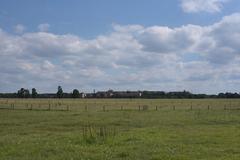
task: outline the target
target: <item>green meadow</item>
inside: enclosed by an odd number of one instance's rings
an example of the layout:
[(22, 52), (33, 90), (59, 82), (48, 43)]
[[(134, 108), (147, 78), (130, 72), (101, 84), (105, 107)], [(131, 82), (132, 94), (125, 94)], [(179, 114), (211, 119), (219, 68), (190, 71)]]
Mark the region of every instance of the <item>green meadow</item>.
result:
[(172, 99), (158, 99), (154, 100), (148, 99), (0, 99), (0, 159), (5, 160), (121, 160), (125, 159), (134, 160), (240, 160), (240, 100), (228, 99), (204, 99), (200, 100)]

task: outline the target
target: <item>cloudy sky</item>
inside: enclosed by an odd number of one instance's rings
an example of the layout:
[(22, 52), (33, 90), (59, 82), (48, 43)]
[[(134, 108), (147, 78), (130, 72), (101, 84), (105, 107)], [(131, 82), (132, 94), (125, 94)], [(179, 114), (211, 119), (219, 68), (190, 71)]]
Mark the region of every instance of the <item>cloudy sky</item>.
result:
[(14, 92), (20, 87), (29, 88), (36, 87), (39, 92), (55, 92), (59, 84), (66, 92), (76, 88), (81, 91), (106, 90), (110, 88), (116, 90), (154, 90), (175, 91), (186, 90), (197, 93), (240, 92), (240, 0), (234, 0), (107, 0), (0, 0), (0, 92)]

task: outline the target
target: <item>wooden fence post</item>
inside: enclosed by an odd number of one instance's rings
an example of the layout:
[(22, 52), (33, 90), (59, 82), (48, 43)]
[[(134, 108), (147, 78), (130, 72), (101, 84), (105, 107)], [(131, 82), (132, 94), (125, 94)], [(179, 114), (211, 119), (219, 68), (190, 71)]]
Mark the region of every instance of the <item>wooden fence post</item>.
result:
[(138, 108), (139, 112), (141, 110), (141, 106), (139, 104)]
[(158, 106), (156, 106), (156, 112), (158, 110)]

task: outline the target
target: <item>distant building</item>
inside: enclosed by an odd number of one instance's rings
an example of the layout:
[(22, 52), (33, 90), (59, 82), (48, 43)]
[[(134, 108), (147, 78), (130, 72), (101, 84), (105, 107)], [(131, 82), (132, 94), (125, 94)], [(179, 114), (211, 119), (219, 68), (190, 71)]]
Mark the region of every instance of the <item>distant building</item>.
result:
[(88, 96), (86, 94), (82, 92), (83, 93), (80, 93), (79, 97), (82, 98), (86, 98)]
[(142, 92), (138, 91), (117, 91), (112, 94), (114, 94), (113, 97), (116, 98), (140, 98), (142, 96)]
[(86, 97), (89, 98), (138, 98), (142, 97), (142, 92), (138, 91), (117, 91), (109, 90), (107, 91), (99, 91), (94, 94), (87, 94)]

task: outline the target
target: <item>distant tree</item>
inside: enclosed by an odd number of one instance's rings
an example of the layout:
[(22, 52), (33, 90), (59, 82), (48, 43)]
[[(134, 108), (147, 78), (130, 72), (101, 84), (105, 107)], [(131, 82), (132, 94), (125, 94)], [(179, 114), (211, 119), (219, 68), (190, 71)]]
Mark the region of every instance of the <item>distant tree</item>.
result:
[(72, 98), (79, 98), (80, 94), (78, 90), (76, 89), (74, 89), (72, 94)]
[(63, 96), (63, 90), (61, 86), (58, 86), (57, 96), (58, 98), (62, 98)]
[(22, 89), (18, 90), (17, 94), (18, 96), (18, 98), (24, 98), (24, 88), (20, 88)]
[(37, 98), (37, 92), (35, 88), (32, 88), (32, 98)]
[(24, 98), (29, 98), (30, 97), (30, 93), (28, 89), (25, 89), (24, 94)]
[(218, 96), (218, 98), (226, 98), (224, 93), (219, 93)]
[(28, 89), (20, 88), (22, 89), (18, 90), (17, 94), (19, 98), (29, 98), (30, 97), (30, 93)]

